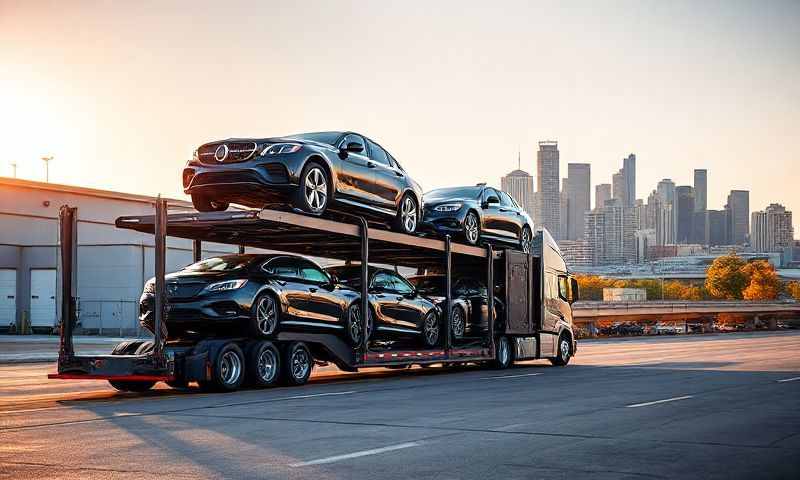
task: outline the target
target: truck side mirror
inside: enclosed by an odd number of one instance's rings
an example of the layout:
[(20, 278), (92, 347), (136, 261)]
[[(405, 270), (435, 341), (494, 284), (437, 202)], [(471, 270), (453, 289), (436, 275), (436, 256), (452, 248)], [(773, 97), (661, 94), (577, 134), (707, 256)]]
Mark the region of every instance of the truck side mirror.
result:
[(571, 289), (570, 295), (570, 299), (569, 304), (573, 303), (578, 300), (579, 300), (579, 288), (578, 283), (576, 278), (572, 277), (571, 279), (570, 277), (570, 291)]

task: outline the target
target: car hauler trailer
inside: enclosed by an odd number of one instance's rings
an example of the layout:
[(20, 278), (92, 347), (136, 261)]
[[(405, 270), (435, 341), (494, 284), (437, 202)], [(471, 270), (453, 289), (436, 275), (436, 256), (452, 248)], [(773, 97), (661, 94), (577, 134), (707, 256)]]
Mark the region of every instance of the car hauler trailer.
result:
[[(144, 391), (160, 380), (172, 386), (184, 386), (193, 381), (216, 390), (236, 390), (245, 377), (263, 380), (255, 384), (264, 386), (272, 383), (305, 384), (315, 362), (330, 362), (349, 372), (360, 368), (479, 362), (506, 369), (514, 360), (546, 358), (555, 364), (566, 364), (576, 351), (570, 304), (577, 294), (577, 286), (567, 271), (557, 247), (545, 230), (536, 237), (534, 254), (465, 245), (446, 239), (425, 238), (371, 228), (362, 217), (353, 217), (349, 223), (268, 209), (206, 213), (168, 213), (166, 200), (157, 199), (155, 215), (119, 217), (115, 226), (155, 235), (155, 304), (153, 341), (122, 342), (109, 355), (93, 356), (76, 355), (71, 340), (76, 321), (75, 267), (77, 238), (76, 209), (65, 206), (60, 210), (61, 284), (61, 339), (57, 373), (48, 376), (63, 379), (106, 379), (119, 390)], [(166, 236), (192, 239), (194, 260), (200, 261), (201, 241), (237, 245), (242, 253), (244, 246), (361, 263), (361, 312), (368, 312), (368, 264), (386, 264), (442, 272), (446, 279), (446, 296), (443, 311), (444, 340), (436, 348), (417, 348), (404, 344), (383, 344), (364, 338), (354, 347), (338, 335), (321, 333), (279, 332), (272, 341), (242, 337), (196, 336), (168, 339), (164, 321), (168, 308), (165, 279)], [(481, 338), (456, 339), (450, 334), (453, 271), (482, 275), (487, 285), (487, 329)], [(501, 294), (505, 305), (500, 319), (495, 316), (495, 294)], [(367, 315), (362, 315), (362, 331), (366, 331)]]

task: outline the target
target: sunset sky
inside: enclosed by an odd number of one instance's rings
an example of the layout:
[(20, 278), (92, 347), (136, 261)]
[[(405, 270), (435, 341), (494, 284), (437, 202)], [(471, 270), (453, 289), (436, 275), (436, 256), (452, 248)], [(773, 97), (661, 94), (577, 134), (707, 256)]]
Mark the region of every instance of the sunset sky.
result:
[(270, 136), (307, 131), (348, 129), (363, 132), (386, 146), (425, 189), (484, 181), (499, 185), (500, 176), (515, 168), (520, 147), (523, 169), (534, 172), (538, 140), (559, 140), (562, 177), (569, 161), (592, 164), (592, 185), (609, 182), (628, 152), (638, 155), (637, 196), (643, 199), (661, 178), (670, 177), (678, 184), (691, 184), (693, 168), (709, 169), (709, 208), (722, 208), (729, 189), (750, 189), (751, 211), (779, 201), (794, 211), (796, 236), (800, 236), (800, 1), (473, 2), (224, 2), (49, 2), (0, 0), (0, 175), (11, 176), (10, 162), (18, 162), (18, 177), (38, 180), (44, 177), (41, 155), (54, 155), (49, 176), (53, 182), (183, 198), (179, 172), (195, 147), (205, 141), (235, 136)]

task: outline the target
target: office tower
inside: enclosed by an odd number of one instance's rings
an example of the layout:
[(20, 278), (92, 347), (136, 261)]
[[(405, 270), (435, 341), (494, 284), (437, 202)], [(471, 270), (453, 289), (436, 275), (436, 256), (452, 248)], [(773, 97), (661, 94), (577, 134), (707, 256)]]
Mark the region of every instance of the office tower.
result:
[(636, 260), (637, 263), (644, 263), (648, 258), (648, 251), (650, 247), (656, 245), (656, 233), (654, 229), (640, 229), (635, 231)]
[(612, 188), (611, 184), (597, 184), (595, 190), (595, 208), (603, 207), (606, 201), (612, 199)]
[(648, 218), (648, 213), (647, 208), (642, 199), (637, 199), (633, 208), (637, 229), (643, 229), (647, 228)]
[[(565, 180), (564, 190), (567, 203), (567, 208), (566, 235), (562, 231), (562, 236), (570, 240), (575, 240), (583, 238), (584, 228), (584, 214), (591, 210), (590, 205), (590, 164), (582, 163), (568, 163), (568, 176)], [(566, 223), (562, 219), (562, 224)]]
[(636, 198), (636, 156), (632, 153), (623, 160), (623, 171), (626, 185), (625, 190), (626, 197), (625, 200), (624, 205), (629, 207), (634, 206)]
[(728, 245), (726, 221), (726, 214), (725, 210), (707, 210), (707, 232), (708, 246)]
[(594, 265), (607, 265), (629, 263), (636, 262), (636, 251), (635, 236), (636, 226), (634, 210), (623, 206), (618, 200), (614, 199), (607, 202), (604, 207), (596, 209), (585, 214), (585, 239), (591, 251)]
[(605, 219), (602, 208), (597, 208), (592, 211), (585, 214), (585, 232), (584, 237), (589, 249), (592, 261), (592, 265), (602, 265), (605, 257), (605, 243), (604, 239), (605, 225)]
[(707, 209), (707, 169), (695, 169), (694, 174), (695, 207), (695, 211), (703, 211)]
[(752, 218), (750, 240), (754, 251), (759, 252), (786, 252), (792, 249), (794, 238), (794, 234), (792, 222), (792, 212), (787, 210), (782, 204), (771, 204), (762, 211), (752, 212)]
[(559, 169), (559, 153), (557, 141), (541, 141), (539, 145), (539, 149), (537, 153), (537, 197), (538, 203), (537, 216), (538, 224), (547, 229), (556, 241), (561, 239), (560, 224), (560, 215), (561, 211), (559, 185), (560, 180)]
[(582, 239), (580, 240), (563, 240), (558, 242), (559, 248), (561, 250), (562, 256), (565, 262), (570, 268), (586, 266), (592, 266), (593, 262), (592, 251), (586, 239)]
[(673, 210), (673, 206), (670, 202), (665, 204), (659, 204), (656, 213), (655, 223), (656, 237), (656, 245), (670, 245), (675, 243), (675, 228), (674, 224), (675, 216)]
[(626, 205), (627, 197), (627, 182), (625, 176), (624, 170), (619, 170), (618, 172), (612, 175), (612, 198), (619, 201), (622, 205)]
[(690, 243), (702, 245), (709, 245), (708, 228), (708, 210), (696, 210), (693, 212), (692, 229)]
[(569, 182), (569, 178), (563, 178), (560, 193), (560, 228), (562, 240), (568, 240), (569, 208), (568, 188)]
[(658, 183), (657, 188), (657, 192), (663, 203), (674, 204), (675, 184), (671, 179), (663, 179)]
[(691, 243), (694, 211), (694, 194), (693, 187), (689, 186), (678, 186), (675, 190), (676, 226), (676, 243)]
[(534, 219), (534, 186), (533, 177), (521, 169), (517, 169), (502, 177), (501, 180), (501, 189), (510, 194), (519, 205), (522, 206), (529, 215)]
[(749, 225), (750, 218), (749, 203), (749, 191), (745, 190), (731, 190), (727, 198), (727, 203), (725, 207), (727, 224), (726, 230), (727, 239), (730, 244), (737, 245), (745, 244), (750, 230)]

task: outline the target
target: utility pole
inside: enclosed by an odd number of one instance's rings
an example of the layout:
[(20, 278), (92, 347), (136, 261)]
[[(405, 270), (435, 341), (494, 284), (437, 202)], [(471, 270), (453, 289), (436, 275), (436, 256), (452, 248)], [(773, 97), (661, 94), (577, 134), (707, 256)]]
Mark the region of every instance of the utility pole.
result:
[(10, 164), (12, 168), (13, 175), (13, 179), (17, 177), (17, 163), (15, 162), (11, 162)]
[(45, 156), (41, 157), (41, 160), (44, 161), (45, 165), (46, 175), (46, 183), (49, 183), (49, 162), (55, 158), (51, 155), (52, 156)]

